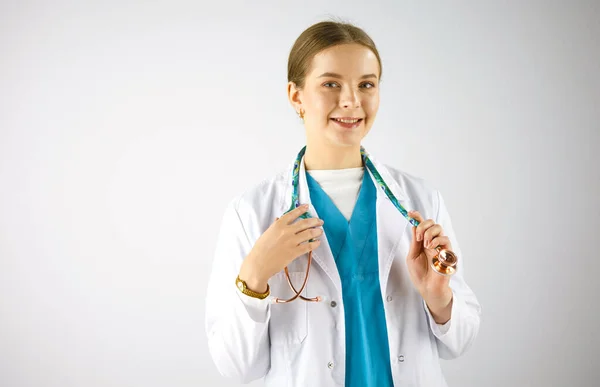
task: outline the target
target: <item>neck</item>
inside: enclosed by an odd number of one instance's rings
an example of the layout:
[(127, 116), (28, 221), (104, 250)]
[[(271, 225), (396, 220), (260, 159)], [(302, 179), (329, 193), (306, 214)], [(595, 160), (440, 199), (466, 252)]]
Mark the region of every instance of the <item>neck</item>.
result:
[(309, 144), (308, 143), (304, 157), (304, 162), (306, 170), (333, 170), (362, 167), (363, 165), (362, 158), (360, 152), (360, 145), (356, 146), (340, 148), (334, 148), (334, 149), (324, 146)]

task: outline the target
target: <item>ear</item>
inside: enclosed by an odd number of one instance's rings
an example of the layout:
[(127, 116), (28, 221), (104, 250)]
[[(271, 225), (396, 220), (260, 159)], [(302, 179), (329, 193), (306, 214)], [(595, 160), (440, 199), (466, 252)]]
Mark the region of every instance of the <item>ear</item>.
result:
[(288, 82), (287, 87), (288, 99), (290, 103), (297, 113), (302, 109), (304, 109), (302, 103), (302, 90), (298, 88), (294, 82)]

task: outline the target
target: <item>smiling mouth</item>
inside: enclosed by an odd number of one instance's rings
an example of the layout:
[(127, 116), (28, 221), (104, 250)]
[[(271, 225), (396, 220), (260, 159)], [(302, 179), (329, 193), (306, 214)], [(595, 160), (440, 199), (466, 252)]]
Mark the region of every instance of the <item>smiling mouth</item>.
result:
[(331, 118), (332, 121), (337, 125), (345, 129), (353, 129), (359, 127), (364, 119), (362, 118), (346, 117), (342, 117), (344, 118)]
[(359, 122), (363, 120), (362, 118), (349, 118), (343, 117), (345, 118), (331, 118), (331, 120), (342, 123), (349, 124), (354, 124)]

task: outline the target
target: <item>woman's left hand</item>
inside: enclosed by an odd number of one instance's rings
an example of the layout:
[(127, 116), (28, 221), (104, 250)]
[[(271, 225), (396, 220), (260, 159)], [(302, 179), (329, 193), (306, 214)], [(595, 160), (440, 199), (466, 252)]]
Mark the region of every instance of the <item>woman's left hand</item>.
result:
[(451, 242), (448, 237), (444, 235), (442, 227), (431, 219), (424, 220), (418, 211), (411, 211), (407, 214), (421, 223), (416, 227), (412, 226), (412, 240), (409, 252), (406, 259), (409, 272), (412, 282), (421, 295), (426, 300), (440, 300), (448, 296), (451, 292), (449, 285), (450, 277), (439, 274), (431, 267), (431, 261), (438, 253), (435, 248), (439, 246), (443, 249), (447, 249), (452, 250)]

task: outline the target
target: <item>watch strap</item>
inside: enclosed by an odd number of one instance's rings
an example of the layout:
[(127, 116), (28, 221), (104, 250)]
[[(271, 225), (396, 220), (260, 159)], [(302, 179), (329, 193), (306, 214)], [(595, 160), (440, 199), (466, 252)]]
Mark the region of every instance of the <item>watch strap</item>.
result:
[(236, 286), (240, 292), (250, 297), (251, 297), (259, 299), (263, 299), (267, 298), (270, 294), (270, 287), (268, 283), (266, 292), (262, 293), (256, 292), (248, 288), (248, 287), (245, 281), (239, 278), (239, 275), (236, 279)]

